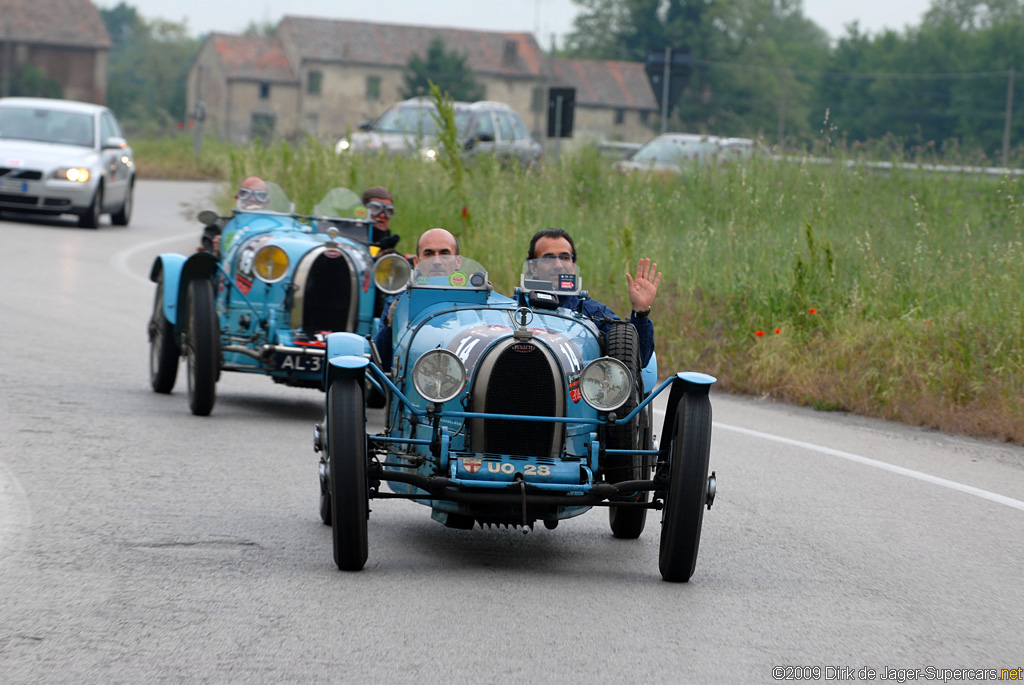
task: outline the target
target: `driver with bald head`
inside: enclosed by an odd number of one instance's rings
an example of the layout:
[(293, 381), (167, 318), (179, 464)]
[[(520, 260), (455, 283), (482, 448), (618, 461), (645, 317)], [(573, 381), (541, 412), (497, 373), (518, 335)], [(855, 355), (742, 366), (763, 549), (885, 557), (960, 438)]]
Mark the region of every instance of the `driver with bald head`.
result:
[[(416, 244), (416, 253), (413, 259), (413, 264), (420, 273), (426, 276), (450, 276), (461, 264), (459, 241), (451, 232), (442, 228), (432, 228), (422, 234)], [(401, 294), (391, 298), (385, 304), (383, 317), (374, 340), (381, 362), (382, 370), (391, 371), (393, 359), (393, 347), (391, 323), (394, 307)]]

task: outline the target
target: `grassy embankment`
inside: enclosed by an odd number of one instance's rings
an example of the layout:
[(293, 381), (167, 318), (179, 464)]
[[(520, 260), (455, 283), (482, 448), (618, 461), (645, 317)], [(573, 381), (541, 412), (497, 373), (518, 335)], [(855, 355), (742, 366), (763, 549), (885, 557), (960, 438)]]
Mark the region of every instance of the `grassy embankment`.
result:
[(238, 179), (252, 172), (276, 181), (290, 193), (299, 211), (308, 211), (323, 192), (337, 185), (360, 189), (376, 182), (389, 186), (398, 198), (393, 230), (404, 236), (399, 247), (411, 252), (417, 234), (431, 226), (446, 226), (460, 235), (464, 253), (488, 265), (497, 290), (508, 293), (516, 282), (531, 234), (541, 227), (562, 226), (576, 237), (585, 287), (620, 313), (628, 312), (624, 273), (642, 255), (654, 258), (665, 275), (653, 310), (660, 371), (701, 370), (719, 377), (721, 390), (768, 396), (825, 410), (841, 410), (981, 437), (1024, 443), (1024, 179), (903, 171), (885, 172), (761, 161), (742, 166), (705, 168), (689, 179), (621, 177), (593, 152), (563, 159), (526, 172), (478, 163), (455, 193), (450, 175), (436, 165), (397, 159), (337, 157), (317, 145), (236, 150), (208, 144), (198, 164), (191, 156), (191, 143), (177, 145), (136, 144), (142, 176)]

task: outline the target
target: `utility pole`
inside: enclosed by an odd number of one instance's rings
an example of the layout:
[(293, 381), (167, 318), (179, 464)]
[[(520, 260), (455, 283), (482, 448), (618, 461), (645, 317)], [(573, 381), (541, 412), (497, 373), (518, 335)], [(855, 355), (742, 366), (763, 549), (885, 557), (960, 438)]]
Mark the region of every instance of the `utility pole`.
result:
[(781, 94), (778, 117), (777, 140), (777, 145), (781, 148), (783, 144), (785, 132), (786, 100), (787, 95), (788, 73), (787, 69), (780, 72), (781, 88)]
[(1010, 134), (1011, 128), (1011, 121), (1013, 109), (1013, 96), (1015, 73), (1015, 68), (1011, 66), (1008, 76), (1008, 80), (1005, 117), (1002, 150), (1002, 164), (1003, 168), (1007, 168), (1009, 164)]
[(662, 88), (662, 99), (661, 130), (662, 135), (667, 132), (669, 109), (669, 90), (671, 66), (671, 47), (666, 47)]

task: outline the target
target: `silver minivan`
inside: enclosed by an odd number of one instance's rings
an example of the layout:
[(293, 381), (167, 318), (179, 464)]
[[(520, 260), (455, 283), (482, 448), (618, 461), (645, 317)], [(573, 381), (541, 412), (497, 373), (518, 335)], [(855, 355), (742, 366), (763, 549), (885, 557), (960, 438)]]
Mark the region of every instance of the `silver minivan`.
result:
[[(336, 153), (380, 153), (416, 156), (428, 161), (436, 159), (438, 141), (435, 120), (436, 108), (430, 98), (420, 97), (396, 103), (375, 119), (363, 122), (359, 131), (338, 141), (335, 148)], [(519, 114), (507, 104), (493, 101), (453, 102), (455, 122), (464, 156), (469, 157), (481, 154), (494, 154), (500, 157), (516, 161), (525, 166), (537, 162), (541, 153), (541, 145), (533, 139)]]

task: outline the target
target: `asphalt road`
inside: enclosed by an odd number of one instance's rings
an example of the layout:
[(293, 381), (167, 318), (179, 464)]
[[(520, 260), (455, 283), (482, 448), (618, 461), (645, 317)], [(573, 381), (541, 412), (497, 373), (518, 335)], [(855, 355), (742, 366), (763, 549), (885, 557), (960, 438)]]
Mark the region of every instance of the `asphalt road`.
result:
[(0, 222), (0, 683), (456, 682), (467, 683), (771, 682), (775, 675), (847, 681), (898, 680), (914, 669), (983, 669), (1018, 669), (1024, 666), (1024, 449), (712, 392), (714, 414), (711, 465), (718, 475), (718, 497), (706, 516), (696, 574), (688, 585), (661, 582), (657, 564), (660, 523), (654, 515), (639, 541), (613, 540), (603, 509), (564, 522), (555, 531), (446, 530), (414, 502), (376, 501), (370, 523), (370, 557), (364, 572), (342, 574), (332, 563), (330, 530), (319, 522), (312, 425), (323, 416), (322, 393), (276, 386), (266, 378), (224, 374), (211, 418), (189, 414), (182, 376), (172, 396), (153, 394), (148, 385), (146, 326), (154, 291), (146, 276), (154, 254), (194, 249), (202, 226), (190, 217), (206, 204), (212, 186), (197, 183), (139, 182), (132, 226), (82, 230), (69, 221), (11, 219)]

